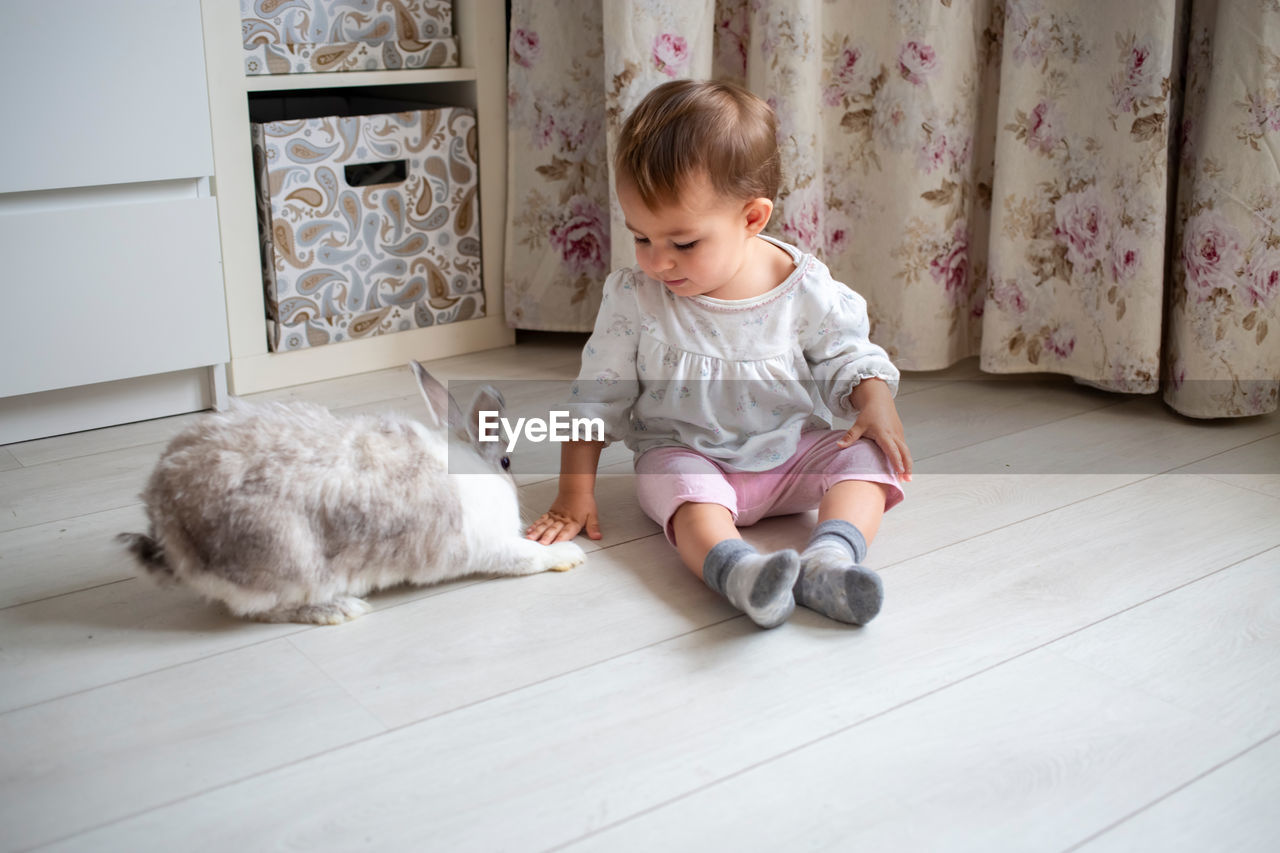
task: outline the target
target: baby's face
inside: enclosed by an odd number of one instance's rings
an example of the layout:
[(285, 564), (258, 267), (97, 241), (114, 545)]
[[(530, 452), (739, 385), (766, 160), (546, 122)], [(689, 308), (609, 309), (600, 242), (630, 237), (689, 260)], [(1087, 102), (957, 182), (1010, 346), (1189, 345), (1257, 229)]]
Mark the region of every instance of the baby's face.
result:
[(745, 201), (718, 197), (704, 174), (681, 191), (679, 201), (653, 209), (646, 206), (629, 180), (618, 181), (617, 193), (627, 226), (634, 236), (637, 261), (646, 275), (663, 283), (673, 293), (680, 296), (706, 295), (717, 298), (740, 298), (735, 292), (743, 268), (751, 252), (752, 239), (764, 225), (754, 226)]

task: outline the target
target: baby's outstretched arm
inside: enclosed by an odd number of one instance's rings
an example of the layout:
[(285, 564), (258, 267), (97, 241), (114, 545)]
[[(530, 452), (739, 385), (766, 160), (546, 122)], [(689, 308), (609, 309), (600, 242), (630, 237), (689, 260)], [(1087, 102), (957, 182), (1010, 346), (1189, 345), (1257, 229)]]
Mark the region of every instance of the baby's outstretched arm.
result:
[(856, 386), (849, 398), (851, 404), (859, 413), (852, 427), (837, 443), (844, 448), (863, 437), (870, 438), (881, 448), (890, 464), (907, 482), (911, 480), (913, 461), (905, 440), (904, 430), (889, 387), (883, 380), (872, 378), (863, 381)]
[(570, 540), (585, 528), (589, 538), (595, 540), (602, 538), (594, 490), (599, 457), (605, 445), (599, 441), (569, 441), (562, 446), (559, 491), (550, 509), (531, 524), (526, 530), (525, 537), (546, 544)]

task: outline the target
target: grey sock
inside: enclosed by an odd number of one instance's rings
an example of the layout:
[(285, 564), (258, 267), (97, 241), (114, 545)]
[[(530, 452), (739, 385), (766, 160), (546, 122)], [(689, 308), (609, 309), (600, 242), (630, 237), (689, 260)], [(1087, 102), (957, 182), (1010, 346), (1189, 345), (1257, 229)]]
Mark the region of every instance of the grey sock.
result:
[(867, 552), (866, 541), (857, 527), (843, 520), (832, 519), (823, 522), (816, 527), (806, 548), (801, 556), (801, 574), (794, 591), (796, 602), (836, 620), (857, 625), (866, 624), (878, 614), (883, 600), (883, 584), (875, 572), (860, 565)]
[(703, 576), (705, 583), (763, 628), (772, 628), (784, 622), (795, 609), (793, 589), (800, 572), (799, 554), (790, 549), (769, 554), (760, 554), (750, 545), (739, 539), (727, 539), (714, 546), (704, 559)]

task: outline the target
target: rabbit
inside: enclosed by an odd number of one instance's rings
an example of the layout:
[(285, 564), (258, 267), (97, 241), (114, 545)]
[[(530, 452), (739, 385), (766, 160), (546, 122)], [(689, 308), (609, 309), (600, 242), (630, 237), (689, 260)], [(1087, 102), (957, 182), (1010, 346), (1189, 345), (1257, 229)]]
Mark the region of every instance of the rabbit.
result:
[(489, 385), (480, 389), (466, 421), (445, 387), (416, 362), (411, 362), (429, 411), (429, 426), (401, 416), (359, 416), (345, 420), (313, 404), (248, 404), (237, 401), (230, 411), (208, 415), (171, 439), (141, 496), (150, 522), (150, 534), (122, 533), (116, 538), (128, 546), (145, 572), (163, 583), (176, 582), (225, 605), (233, 614), (262, 621), (341, 624), (371, 609), (360, 597), (372, 590), (405, 583), (428, 584), (470, 574), (520, 575), (569, 569), (585, 560), (581, 547), (569, 541), (544, 546), (523, 537), (516, 487), (500, 442), (477, 441), (477, 412), (502, 410), (502, 397)]

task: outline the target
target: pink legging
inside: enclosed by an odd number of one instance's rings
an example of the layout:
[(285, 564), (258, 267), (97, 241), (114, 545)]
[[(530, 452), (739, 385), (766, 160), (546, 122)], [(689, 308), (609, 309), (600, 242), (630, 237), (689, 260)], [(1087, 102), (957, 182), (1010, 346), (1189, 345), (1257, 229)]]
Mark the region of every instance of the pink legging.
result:
[(732, 513), (736, 526), (748, 526), (768, 516), (791, 514), (816, 508), (827, 491), (836, 483), (846, 480), (862, 480), (888, 485), (885, 510), (902, 501), (903, 492), (897, 475), (892, 471), (879, 447), (870, 439), (862, 439), (845, 449), (836, 445), (844, 430), (816, 430), (802, 433), (795, 455), (781, 465), (766, 471), (734, 471), (686, 447), (657, 447), (642, 454), (636, 462), (637, 497), (644, 512), (663, 528), (669, 541), (675, 543), (671, 520), (679, 506), (688, 502), (721, 504)]

